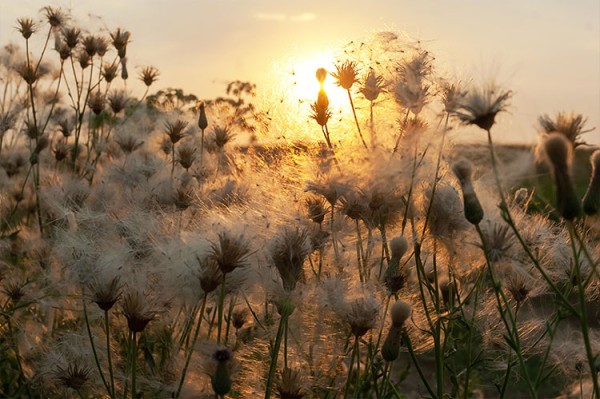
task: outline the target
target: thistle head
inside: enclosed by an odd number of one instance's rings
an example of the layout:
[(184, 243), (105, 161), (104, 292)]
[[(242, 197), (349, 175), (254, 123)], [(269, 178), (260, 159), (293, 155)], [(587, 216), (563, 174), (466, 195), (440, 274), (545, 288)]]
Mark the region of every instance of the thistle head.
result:
[(469, 125), (475, 125), (484, 130), (489, 131), (495, 123), (495, 118), (498, 113), (504, 111), (508, 108), (512, 93), (511, 91), (503, 90), (492, 83), (487, 86), (470, 91), (456, 108), (454, 115), (463, 123)]
[(347, 61), (336, 65), (336, 72), (330, 74), (336, 79), (336, 84), (341, 87), (347, 90), (350, 90), (354, 83), (358, 82), (358, 72), (357, 65), (355, 61)]
[(325, 126), (328, 122), (332, 115), (332, 113), (329, 108), (329, 101), (326, 93), (322, 88), (318, 94), (317, 100), (311, 106), (312, 113), (311, 116), (320, 126)]
[(298, 281), (302, 280), (304, 262), (310, 251), (308, 244), (308, 235), (306, 230), (297, 228), (295, 229), (285, 229), (277, 236), (273, 239), (270, 251), (271, 257), (276, 268), (282, 280), (284, 290), (289, 292), (294, 290)]
[(165, 122), (165, 131), (170, 140), (172, 144), (175, 144), (181, 140), (185, 135), (185, 130), (188, 125), (188, 122), (178, 118), (175, 122), (169, 121)]
[(223, 275), (230, 273), (236, 269), (244, 267), (247, 265), (247, 260), (250, 254), (250, 248), (246, 239), (242, 235), (235, 236), (230, 232), (225, 231), (218, 234), (218, 243), (211, 243), (211, 248), (208, 256), (217, 263)]
[(142, 69), (142, 70), (139, 75), (139, 79), (148, 87), (150, 87), (154, 82), (158, 80), (159, 72), (157, 69), (151, 66), (147, 66)]
[(60, 8), (48, 6), (41, 8), (44, 12), (47, 21), (53, 29), (58, 29), (64, 26), (65, 23), (68, 19), (68, 15)]
[(585, 125), (587, 120), (582, 114), (558, 112), (554, 118), (553, 118), (546, 114), (541, 115), (538, 119), (541, 135), (548, 135), (557, 132), (565, 136), (575, 148), (586, 143), (580, 139), (582, 135), (593, 130), (594, 129), (585, 129)]
[(107, 83), (111, 83), (116, 77), (117, 76), (118, 64), (114, 62), (111, 64), (104, 64), (102, 68), (102, 75), (104, 79)]
[(136, 333), (141, 332), (145, 329), (149, 322), (155, 318), (157, 313), (151, 306), (149, 302), (149, 298), (145, 295), (137, 291), (133, 290), (134, 291), (129, 291), (125, 294), (121, 303), (122, 311), (127, 320), (129, 331)]
[(202, 290), (205, 294), (209, 294), (215, 290), (220, 286), (223, 281), (223, 274), (221, 270), (217, 261), (209, 256), (208, 256), (203, 259), (197, 258), (199, 266), (199, 278), (200, 286)]
[(103, 93), (97, 91), (93, 91), (95, 92), (90, 93), (88, 100), (88, 105), (95, 115), (99, 115), (104, 109), (106, 105), (106, 99)]
[(123, 59), (126, 55), (126, 47), (130, 40), (130, 32), (122, 30), (119, 27), (116, 31), (110, 34), (112, 41), (113, 45), (117, 51), (120, 58)]
[(324, 221), (326, 210), (326, 206), (325, 201), (323, 198), (312, 196), (305, 199), (305, 204), (308, 216), (314, 223), (320, 224)]
[(92, 298), (92, 302), (96, 303), (100, 309), (104, 311), (108, 311), (113, 308), (115, 304), (121, 296), (121, 292), (122, 286), (120, 282), (120, 278), (117, 276), (108, 282), (97, 282), (91, 286)]
[(362, 87), (361, 86), (360, 91), (363, 95), (368, 101), (375, 101), (378, 97), (381, 92), (383, 92), (385, 86), (383, 76), (377, 75), (373, 69), (370, 69), (368, 73), (364, 79)]
[(72, 50), (76, 48), (79, 43), (80, 38), (81, 34), (81, 30), (76, 27), (66, 27), (62, 29), (63, 41), (68, 48)]
[(97, 41), (95, 37), (91, 35), (87, 35), (89, 36), (84, 37), (82, 41), (83, 48), (87, 55), (91, 58), (93, 58), (97, 53)]
[(352, 332), (355, 337), (361, 337), (367, 333), (370, 330), (375, 327), (379, 312), (379, 303), (371, 296), (365, 296), (353, 300), (347, 304), (347, 309), (343, 316), (346, 321), (350, 326)]
[(214, 373), (211, 377), (212, 388), (216, 395), (226, 395), (231, 389), (232, 385), (230, 368), (228, 364), (232, 359), (232, 353), (226, 348), (214, 350), (212, 358), (217, 364), (216, 369)]
[(32, 34), (36, 32), (37, 28), (37, 27), (34, 21), (30, 18), (21, 18), (17, 19), (17, 29), (25, 39), (29, 39), (32, 35)]
[(128, 98), (124, 90), (114, 90), (109, 93), (108, 98), (108, 102), (111, 109), (115, 115), (124, 110), (128, 102)]

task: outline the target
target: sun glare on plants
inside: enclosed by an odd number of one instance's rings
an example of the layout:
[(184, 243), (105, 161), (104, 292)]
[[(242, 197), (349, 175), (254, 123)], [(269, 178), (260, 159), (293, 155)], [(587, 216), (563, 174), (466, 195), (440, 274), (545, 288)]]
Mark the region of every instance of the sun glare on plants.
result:
[(328, 54), (321, 54), (295, 64), (291, 73), (293, 89), (293, 93), (299, 100), (312, 102), (316, 100), (320, 88), (320, 84), (316, 77), (316, 71), (320, 68), (324, 68), (328, 73), (323, 85), (323, 88), (326, 92), (333, 107), (338, 107), (348, 101), (346, 91), (336, 85), (335, 78), (330, 75), (331, 71), (335, 71), (334, 61), (332, 56)]

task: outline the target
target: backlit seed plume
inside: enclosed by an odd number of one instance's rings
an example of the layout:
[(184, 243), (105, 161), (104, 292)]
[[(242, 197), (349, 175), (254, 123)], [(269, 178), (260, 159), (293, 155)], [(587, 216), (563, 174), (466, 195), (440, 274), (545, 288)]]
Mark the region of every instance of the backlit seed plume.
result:
[(324, 68), (318, 68), (316, 71), (315, 76), (318, 82), (320, 83), (321, 87), (322, 87), (326, 79), (327, 75), (327, 70)]
[(329, 108), (329, 101), (327, 95), (325, 91), (321, 89), (318, 94), (317, 100), (311, 106), (312, 113), (311, 116), (320, 126), (325, 126), (328, 122), (332, 115), (332, 113)]
[(465, 217), (469, 222), (475, 225), (479, 224), (483, 218), (484, 213), (482, 207), (474, 190), (471, 179), (472, 173), (472, 163), (464, 158), (462, 158), (455, 162), (452, 168), (454, 173), (459, 181), (463, 194), (464, 211)]
[(102, 70), (102, 75), (105, 80), (107, 83), (111, 83), (117, 75), (118, 65), (117, 63), (114, 63), (110, 64), (104, 64)]
[(429, 85), (427, 81), (432, 69), (432, 58), (428, 51), (423, 50), (419, 50), (417, 54), (411, 59), (400, 63), (397, 68), (398, 74), (393, 90), (394, 98), (399, 105), (405, 109), (410, 110), (414, 115), (418, 115), (429, 101)]
[(368, 101), (375, 101), (384, 89), (384, 80), (382, 76), (376, 74), (374, 70), (371, 69), (368, 73), (364, 79), (363, 85), (361, 86), (360, 91), (363, 95)]
[(122, 90), (113, 91), (109, 94), (108, 98), (108, 102), (110, 107), (114, 114), (117, 114), (123, 110), (127, 106), (128, 100), (126, 93)]
[(577, 217), (580, 212), (580, 206), (571, 177), (570, 169), (572, 158), (572, 145), (565, 135), (556, 132), (548, 135), (544, 142), (544, 149), (546, 158), (553, 170), (555, 185), (556, 208), (560, 215), (566, 219), (571, 220)]
[(324, 199), (316, 196), (311, 196), (306, 199), (305, 204), (307, 211), (308, 217), (315, 223), (319, 224), (323, 223), (326, 211), (326, 205)]
[(188, 126), (188, 122), (178, 118), (175, 122), (169, 121), (165, 122), (165, 131), (171, 142), (171, 143), (175, 144), (181, 140), (185, 135), (184, 129)]
[(24, 62), (15, 68), (17, 72), (23, 79), (28, 85), (33, 85), (36, 81), (39, 75), (36, 73), (35, 66), (31, 63)]
[(17, 19), (17, 29), (25, 39), (29, 39), (32, 35), (37, 29), (36, 25), (32, 19), (30, 18), (21, 18)]
[(152, 309), (149, 302), (149, 298), (137, 291), (128, 291), (124, 296), (121, 305), (123, 314), (127, 320), (129, 330), (136, 333), (141, 332), (145, 329), (149, 322), (153, 320), (156, 316), (156, 310)]
[(580, 114), (558, 112), (554, 119), (546, 114), (541, 115), (538, 119), (542, 134), (547, 135), (556, 132), (563, 134), (572, 144), (574, 148), (575, 148), (586, 143), (580, 139), (582, 135), (593, 130), (594, 129), (585, 129), (585, 125), (588, 120)]
[(343, 315), (343, 317), (350, 326), (352, 333), (355, 337), (361, 337), (367, 333), (370, 330), (375, 327), (377, 320), (380, 306), (377, 300), (373, 296), (369, 295), (368, 296), (360, 297), (351, 301), (351, 302), (347, 304), (347, 308)]
[(584, 212), (589, 215), (593, 215), (598, 213), (600, 209), (600, 150), (596, 150), (591, 156), (590, 159), (592, 167), (592, 171), (587, 190), (582, 202)]
[(298, 281), (303, 280), (303, 272), (304, 261), (310, 252), (310, 248), (307, 241), (308, 236), (306, 230), (297, 229), (285, 229), (279, 235), (274, 238), (270, 251), (271, 257), (276, 268), (282, 280), (284, 290), (288, 292), (294, 290)]
[(397, 328), (399, 328), (403, 326), (405, 322), (410, 316), (412, 312), (411, 305), (405, 302), (401, 301), (396, 301), (392, 306), (391, 311), (391, 315), (392, 325)]
[(62, 29), (62, 33), (64, 42), (68, 48), (72, 50), (77, 47), (78, 44), (80, 39), (81, 31), (76, 27), (70, 27)]
[(50, 7), (52, 6), (47, 6), (42, 8), (48, 23), (50, 24), (53, 29), (57, 29), (62, 27), (64, 25), (68, 18), (67, 14), (60, 8)]
[(211, 243), (211, 247), (209, 255), (211, 259), (215, 260), (224, 276), (238, 268), (246, 267), (248, 257), (250, 254), (250, 248), (246, 239), (242, 236), (236, 236), (229, 232), (219, 233), (219, 239), (218, 243)]
[(349, 91), (354, 84), (354, 83), (358, 82), (358, 71), (356, 62), (352, 61), (347, 61), (336, 65), (336, 72), (330, 74), (336, 79), (336, 84), (341, 87)]
[(105, 97), (103, 93), (95, 91), (89, 95), (88, 101), (88, 105), (95, 115), (99, 115), (104, 110), (106, 103)]
[(481, 230), (485, 238), (485, 247), (482, 243), (478, 245), (481, 249), (486, 251), (487, 256), (491, 262), (497, 262), (504, 258), (508, 257), (508, 253), (514, 242), (514, 238), (511, 228), (506, 224), (500, 224), (496, 222), (491, 223), (486, 223), (485, 227)]
[(463, 123), (469, 125), (475, 125), (484, 130), (490, 130), (495, 122), (495, 118), (498, 113), (506, 110), (512, 95), (511, 91), (501, 89), (493, 83), (486, 86), (469, 91), (465, 97), (456, 108), (454, 115)]
[(208, 256), (203, 259), (197, 258), (199, 266), (199, 278), (200, 286), (202, 290), (205, 294), (209, 294), (218, 288), (221, 284), (223, 280), (223, 274), (216, 260), (209, 256)]
[(115, 304), (119, 299), (121, 295), (121, 290), (122, 286), (120, 283), (120, 279), (118, 276), (113, 278), (110, 282), (99, 282), (92, 284), (91, 288), (92, 296), (92, 302), (96, 303), (101, 310), (105, 311), (109, 311)]
[(93, 57), (96, 55), (97, 51), (97, 42), (94, 36), (89, 35), (85, 37), (84, 37), (82, 41), (82, 44), (83, 48), (89, 57)]
[(147, 66), (140, 72), (139, 79), (148, 87), (152, 85), (158, 79), (159, 71), (155, 68), (151, 66)]
[(130, 33), (127, 31), (122, 31), (119, 27), (116, 31), (110, 34), (112, 41), (113, 45), (117, 51), (120, 58), (123, 59), (126, 55), (126, 47), (130, 40)]

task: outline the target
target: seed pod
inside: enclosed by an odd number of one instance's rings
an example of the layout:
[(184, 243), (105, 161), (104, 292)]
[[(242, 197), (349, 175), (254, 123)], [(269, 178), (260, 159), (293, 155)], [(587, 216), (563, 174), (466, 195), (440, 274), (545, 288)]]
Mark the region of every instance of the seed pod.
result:
[(572, 145), (564, 135), (555, 132), (549, 135), (544, 144), (545, 153), (548, 161), (552, 165), (556, 189), (556, 208), (562, 217), (568, 220), (572, 220), (578, 216), (580, 212), (580, 206), (570, 174), (570, 166), (572, 155)]
[(399, 355), (400, 348), (402, 341), (402, 329), (392, 326), (389, 331), (383, 344), (381, 350), (381, 354), (384, 360), (391, 362), (397, 359)]
[(587, 190), (582, 203), (584, 212), (589, 215), (595, 215), (600, 209), (600, 150), (596, 150), (591, 156), (590, 159), (592, 166), (592, 172)]
[(463, 193), (463, 197), (465, 218), (474, 225), (478, 225), (483, 218), (484, 212), (482, 207), (474, 190), (471, 179), (472, 173), (472, 166), (471, 162), (461, 157), (453, 166), (453, 171), (459, 181)]
[(397, 301), (392, 305), (391, 312), (391, 318), (393, 327), (401, 328), (406, 320), (411, 316), (412, 310), (411, 305), (405, 302), (401, 301)]
[(214, 374), (211, 379), (212, 388), (216, 395), (226, 395), (231, 389), (232, 383), (229, 368), (227, 363), (231, 358), (231, 354), (226, 348), (221, 350), (217, 350), (213, 355), (213, 359), (217, 361), (217, 365), (216, 370)]
[(208, 127), (208, 123), (205, 108), (205, 104), (201, 102), (199, 109), (199, 114), (198, 127), (203, 131)]

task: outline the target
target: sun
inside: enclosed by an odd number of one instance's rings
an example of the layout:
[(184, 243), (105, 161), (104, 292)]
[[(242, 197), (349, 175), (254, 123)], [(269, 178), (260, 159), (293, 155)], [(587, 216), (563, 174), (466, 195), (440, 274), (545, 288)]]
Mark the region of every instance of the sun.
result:
[(336, 108), (343, 107), (347, 101), (348, 103), (347, 92), (335, 84), (335, 79), (330, 74), (335, 68), (333, 55), (329, 52), (324, 52), (303, 59), (293, 64), (291, 73), (293, 92), (294, 97), (303, 102), (305, 101), (312, 102), (316, 100), (320, 87), (319, 83), (316, 78), (316, 71), (320, 68), (325, 68), (328, 73), (324, 83), (324, 88), (329, 98), (331, 106)]

